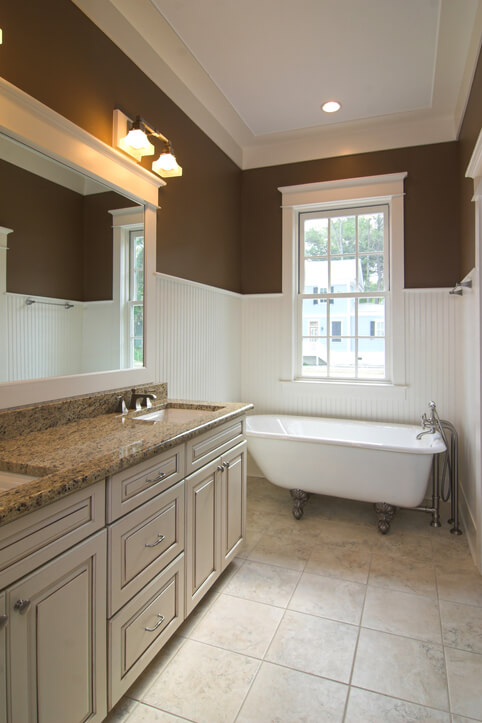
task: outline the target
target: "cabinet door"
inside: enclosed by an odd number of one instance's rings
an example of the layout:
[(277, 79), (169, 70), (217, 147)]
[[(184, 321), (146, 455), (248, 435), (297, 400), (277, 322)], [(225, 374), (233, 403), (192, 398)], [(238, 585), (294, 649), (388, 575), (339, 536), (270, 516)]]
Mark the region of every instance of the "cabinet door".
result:
[(61, 723), (100, 722), (106, 715), (106, 584), (106, 532), (102, 531), (29, 575), (7, 589), (8, 637), (9, 662), (8, 681), (9, 720), (13, 723)]
[(200, 599), (214, 582), (221, 569), (220, 550), (220, 535), (221, 487), (222, 469), (219, 458), (185, 479), (186, 516), (186, 615), (190, 613)]
[(222, 511), (221, 515), (222, 535), (222, 570), (226, 567), (236, 554), (245, 536), (246, 512), (246, 471), (247, 443), (244, 442), (222, 456), (222, 465), (223, 469), (222, 480)]
[(6, 615), (6, 598), (5, 593), (0, 593), (0, 723), (6, 723), (7, 719), (7, 710), (6, 693), (7, 689), (6, 680), (6, 657), (7, 653), (6, 648), (6, 630), (8, 619)]

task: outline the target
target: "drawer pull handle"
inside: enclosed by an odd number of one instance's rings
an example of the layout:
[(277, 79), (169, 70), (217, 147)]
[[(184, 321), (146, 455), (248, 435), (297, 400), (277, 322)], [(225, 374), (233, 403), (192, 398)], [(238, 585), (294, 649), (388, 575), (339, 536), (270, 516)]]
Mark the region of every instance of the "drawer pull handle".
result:
[(0, 629), (1, 629), (6, 626), (8, 620), (8, 616), (6, 615), (0, 615)]
[(154, 547), (160, 544), (165, 538), (165, 536), (161, 534), (158, 534), (158, 538), (156, 542), (151, 544), (146, 543), (145, 546), (145, 547), (150, 548)]
[(155, 626), (151, 628), (147, 627), (145, 627), (145, 631), (150, 632), (152, 632), (159, 628), (162, 623), (163, 623), (164, 619), (165, 619), (163, 615), (159, 614), (157, 616), (159, 619)]
[(14, 609), (19, 612), (22, 613), (26, 612), (29, 608), (32, 601), (28, 600), (18, 599), (14, 605)]
[(229, 468), (230, 464), (229, 462), (223, 462), (222, 464), (223, 468)]
[(151, 479), (147, 478), (146, 481), (146, 483), (151, 484), (157, 483), (166, 477), (166, 473), (164, 472), (160, 472), (155, 478)]

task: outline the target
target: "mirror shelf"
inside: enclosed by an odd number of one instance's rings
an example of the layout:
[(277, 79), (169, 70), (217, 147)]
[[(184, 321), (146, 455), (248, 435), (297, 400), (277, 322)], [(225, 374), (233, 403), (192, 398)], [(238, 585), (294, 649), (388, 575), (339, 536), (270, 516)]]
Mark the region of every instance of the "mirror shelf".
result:
[[(0, 409), (126, 386), (131, 386), (157, 381), (155, 359), (156, 341), (154, 274), (155, 270), (156, 216), (159, 188), (166, 183), (120, 153), (4, 80), (0, 78), (0, 132), (30, 149), (62, 164), (67, 173), (71, 168), (81, 173), (93, 188), (99, 183), (120, 194), (127, 197), (126, 206), (132, 206), (123, 213), (119, 211), (110, 218), (122, 219), (111, 224), (115, 227), (139, 228), (139, 205), (144, 206), (144, 274), (142, 279), (144, 298), (144, 347), (143, 366), (130, 369), (117, 368), (63, 376), (0, 383)], [(2, 228), (2, 240), (0, 252), (0, 265), (5, 267), (10, 229)], [(0, 335), (4, 343), (6, 338), (6, 303), (0, 309)], [(115, 240), (120, 238), (118, 230), (114, 234), (114, 263), (121, 263)], [(6, 293), (6, 284), (0, 280), (0, 291), (5, 298), (18, 296)], [(99, 300), (90, 303), (105, 306), (112, 302)], [(41, 300), (44, 295), (29, 294), (34, 299)], [(133, 204), (138, 210), (131, 218)], [(67, 315), (72, 311), (61, 311)], [(25, 303), (27, 296), (20, 301)], [(29, 310), (38, 305), (32, 304)]]

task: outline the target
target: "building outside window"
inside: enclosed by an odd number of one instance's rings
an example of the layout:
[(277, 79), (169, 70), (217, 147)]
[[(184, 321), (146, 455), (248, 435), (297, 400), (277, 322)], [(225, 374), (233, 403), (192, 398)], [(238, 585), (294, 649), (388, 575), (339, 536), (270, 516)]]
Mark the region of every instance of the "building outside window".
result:
[[(387, 375), (385, 333), (389, 292), (388, 275), (388, 204), (355, 208), (313, 211), (299, 214), (299, 257), (298, 323), (301, 346), (301, 377), (369, 379), (385, 380)], [(315, 321), (319, 331), (317, 335), (313, 333)]]

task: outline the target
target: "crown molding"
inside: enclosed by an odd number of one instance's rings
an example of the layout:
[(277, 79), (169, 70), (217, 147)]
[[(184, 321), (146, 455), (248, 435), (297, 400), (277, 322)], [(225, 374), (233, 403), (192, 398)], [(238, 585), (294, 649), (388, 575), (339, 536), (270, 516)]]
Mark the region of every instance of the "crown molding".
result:
[[(482, 0), (478, 0), (462, 84), (455, 109), (446, 108), (446, 100), (455, 78), (447, 79), (435, 66), (434, 71), (432, 107), (424, 110), (288, 132), (254, 135), (186, 46), (150, 0), (74, 0), (77, 6), (171, 98), (242, 170), (340, 156), (451, 141), (455, 140), (469, 94), (482, 33)], [(451, 0), (441, 0), (438, 53), (450, 67), (450, 52), (456, 11)]]

